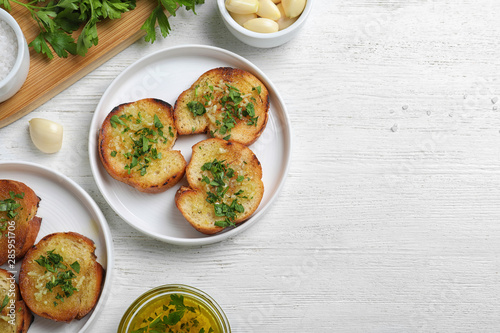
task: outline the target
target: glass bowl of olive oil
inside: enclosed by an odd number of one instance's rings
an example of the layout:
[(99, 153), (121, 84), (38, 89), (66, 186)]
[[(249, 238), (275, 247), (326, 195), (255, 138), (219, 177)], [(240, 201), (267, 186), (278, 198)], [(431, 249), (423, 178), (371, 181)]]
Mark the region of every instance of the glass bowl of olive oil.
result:
[(170, 284), (164, 285), (151, 289), (140, 296), (129, 306), (121, 320), (118, 329), (117, 333), (138, 333), (161, 332), (178, 332), (231, 333), (229, 322), (221, 307), (206, 293), (198, 289), (186, 285), (176, 284)]

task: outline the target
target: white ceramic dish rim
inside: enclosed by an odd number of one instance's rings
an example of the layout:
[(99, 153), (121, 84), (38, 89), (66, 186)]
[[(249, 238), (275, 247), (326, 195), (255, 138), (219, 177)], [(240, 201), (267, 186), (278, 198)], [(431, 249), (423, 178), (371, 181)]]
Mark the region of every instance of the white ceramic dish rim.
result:
[(109, 296), (110, 287), (114, 264), (114, 250), (112, 236), (105, 217), (99, 207), (86, 191), (81, 188), (78, 184), (63, 174), (57, 171), (35, 163), (23, 161), (6, 161), (4, 162), (0, 162), (0, 168), (5, 167), (11, 167), (22, 166), (30, 169), (37, 170), (43, 173), (48, 174), (55, 178), (60, 182), (61, 186), (67, 189), (84, 205), (90, 209), (97, 218), (96, 222), (99, 226), (105, 240), (106, 264), (105, 273), (106, 271), (105, 279), (100, 297), (96, 306), (92, 311), (85, 324), (78, 332), (81, 333), (86, 332), (94, 323), (99, 314), (101, 309)]
[(141, 64), (149, 59), (154, 58), (163, 53), (175, 52), (181, 49), (189, 50), (192, 49), (202, 50), (220, 53), (235, 59), (252, 68), (255, 73), (263, 79), (281, 104), (283, 111), (281, 115), (288, 131), (289, 135), (284, 137), (287, 148), (285, 159), (285, 166), (282, 173), (283, 175), (273, 195), (262, 209), (251, 216), (249, 220), (226, 232), (201, 238), (184, 238), (161, 235), (141, 229), (133, 223), (128, 220), (126, 215), (119, 210), (115, 209), (114, 203), (105, 194), (103, 181), (99, 178), (99, 172), (100, 162), (96, 153), (96, 147), (94, 147), (97, 141), (92, 139), (96, 134), (101, 124), (96, 122), (96, 113), (94, 114), (89, 131), (89, 156), (91, 168), (96, 183), (101, 193), (106, 201), (117, 215), (121, 217), (126, 223), (142, 233), (159, 240), (172, 244), (183, 246), (195, 246), (212, 244), (224, 240), (242, 232), (250, 227), (263, 216), (272, 205), (281, 191), (288, 173), (291, 158), (292, 144), (292, 131), (290, 122), (286, 107), (276, 88), (263, 72), (252, 63), (246, 59), (230, 51), (220, 48), (212, 46), (195, 44), (185, 44), (156, 51), (140, 59), (130, 65), (116, 77), (103, 94), (95, 110), (99, 110), (104, 102), (107, 92), (113, 89), (115, 85), (119, 85), (122, 77), (127, 75), (128, 71)]
[(252, 38), (267, 40), (270, 39), (278, 38), (292, 32), (292, 30), (298, 29), (306, 20), (312, 8), (314, 0), (307, 0), (304, 10), (299, 17), (296, 22), (284, 29), (277, 32), (271, 33), (260, 33), (249, 30), (245, 28), (236, 22), (231, 16), (225, 7), (225, 0), (217, 0), (219, 11), (223, 17), (226, 22), (234, 29), (242, 34)]
[(2, 80), (0, 82), (0, 89), (13, 79), (16, 74), (19, 70), (21, 66), (24, 56), (24, 52), (26, 52), (25, 45), (24, 46), (25, 40), (24, 35), (19, 25), (9, 12), (1, 8), (0, 9), (0, 20), (4, 20), (11, 27), (15, 33), (18, 46), (18, 49), (14, 65), (7, 76)]

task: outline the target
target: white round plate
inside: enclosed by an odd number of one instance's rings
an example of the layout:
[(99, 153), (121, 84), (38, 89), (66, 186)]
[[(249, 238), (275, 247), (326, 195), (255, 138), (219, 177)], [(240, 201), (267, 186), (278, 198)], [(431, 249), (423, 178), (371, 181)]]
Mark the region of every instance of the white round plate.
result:
[[(113, 244), (111, 234), (106, 220), (96, 203), (80, 186), (62, 174), (39, 165), (26, 162), (1, 162), (0, 167), (0, 178), (21, 181), (31, 188), (41, 199), (38, 210), (36, 215), (42, 218), (41, 226), (36, 243), (46, 235), (57, 232), (66, 232), (70, 231), (79, 233), (93, 240), (96, 246), (97, 261), (102, 265), (106, 272), (102, 294), (96, 306), (92, 312), (80, 320), (74, 320), (70, 323), (60, 323), (36, 316), (29, 330), (30, 333), (84, 332), (93, 324), (108, 296), (111, 280), (113, 264)], [(18, 276), (22, 260), (12, 267), (7, 264), (0, 266)]]
[[(197, 45), (187, 45), (161, 50), (143, 58), (131, 65), (114, 80), (104, 93), (97, 107), (90, 126), (89, 143), (89, 155), (91, 167), (97, 186), (108, 203), (119, 216), (133, 227), (142, 232), (159, 240), (178, 245), (200, 245), (214, 243), (235, 235), (250, 227), (266, 212), (278, 195), (286, 176), (291, 156), (291, 133), (289, 121), (285, 106), (272, 82), (254, 65), (242, 57), (230, 52), (216, 47)], [(182, 185), (187, 185), (185, 178), (177, 185), (163, 193), (155, 194), (144, 194), (125, 184), (115, 180), (105, 171), (99, 159), (97, 143), (98, 131), (109, 112), (117, 105), (145, 98), (157, 98), (174, 105), (177, 98), (184, 90), (188, 89), (197, 78), (207, 70), (223, 66), (240, 68), (255, 74), (267, 87), (271, 98), (268, 124), (261, 136), (250, 148), (256, 155), (263, 167), (264, 196), (259, 207), (250, 219), (234, 228), (230, 228), (216, 235), (207, 236), (195, 230), (184, 218), (175, 206), (174, 197), (177, 189)], [(199, 134), (178, 137), (173, 149), (180, 150), (188, 163), (191, 157), (191, 147), (196, 143), (207, 138), (209, 135)]]

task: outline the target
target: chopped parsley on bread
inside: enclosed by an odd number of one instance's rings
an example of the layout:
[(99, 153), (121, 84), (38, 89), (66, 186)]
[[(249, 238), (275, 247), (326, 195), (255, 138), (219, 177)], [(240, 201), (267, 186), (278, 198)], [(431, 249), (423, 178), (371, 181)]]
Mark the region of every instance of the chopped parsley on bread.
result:
[(153, 193), (163, 192), (177, 183), (184, 176), (186, 161), (179, 151), (171, 150), (177, 138), (177, 130), (174, 123), (172, 107), (166, 102), (158, 99), (148, 98), (116, 106), (106, 117), (99, 132), (98, 144), (100, 160), (108, 173), (115, 179), (131, 186), (142, 192)]
[(41, 218), (36, 216), (40, 199), (30, 187), (23, 183), (18, 181), (6, 179), (0, 179), (0, 265), (5, 264), (9, 259), (14, 261), (22, 258), (35, 241), (39, 231), (41, 223)]
[(265, 128), (268, 120), (269, 100), (269, 93), (265, 85), (255, 76), (249, 72), (241, 69), (228, 67), (220, 67), (205, 72), (192, 84), (190, 88), (181, 93), (174, 106), (174, 119), (179, 135), (186, 135), (198, 133), (209, 133), (211, 137), (234, 141), (248, 146), (257, 140)]
[(87, 315), (95, 306), (100, 296), (105, 273), (104, 269), (97, 261), (94, 242), (83, 235), (73, 232), (61, 232), (47, 235), (29, 250), (22, 262), (19, 279), (19, 286), (22, 297), (26, 304), (33, 313), (45, 318), (68, 323), (74, 319), (80, 319)]
[(33, 320), (33, 315), (21, 298), (18, 285), (13, 274), (4, 269), (0, 269), (0, 332), (5, 333), (26, 333)]
[(262, 181), (262, 168), (259, 161), (253, 152), (247, 147), (239, 143), (216, 138), (200, 141), (192, 147), (192, 157), (186, 169), (186, 175), (189, 186), (181, 186), (176, 193), (175, 200), (176, 205), (182, 214), (193, 227), (204, 234), (214, 234), (223, 230), (228, 227), (234, 226), (248, 219), (258, 207), (264, 194), (264, 185)]

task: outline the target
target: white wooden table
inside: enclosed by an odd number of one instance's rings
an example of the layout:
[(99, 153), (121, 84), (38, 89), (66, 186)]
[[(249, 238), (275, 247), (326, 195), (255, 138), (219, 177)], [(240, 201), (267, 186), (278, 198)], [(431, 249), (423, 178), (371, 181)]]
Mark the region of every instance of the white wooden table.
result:
[[(24, 118), (0, 130), (0, 161), (23, 160), (35, 162), (62, 172), (83, 187), (99, 205), (108, 220), (115, 246), (115, 266), (112, 291), (93, 332), (114, 332), (124, 311), (136, 297), (150, 288), (165, 283), (183, 283), (200, 288), (215, 298), (225, 311), (235, 332), (500, 332), (500, 204), (500, 25), (498, 0), (386, 0), (335, 1), (318, 0), (308, 23), (297, 39), (275, 49), (256, 49), (240, 43), (226, 30), (218, 16), (215, 1), (207, 0), (196, 16), (181, 9), (171, 21), (173, 34), (152, 44), (139, 41)], [(153, 240), (125, 224), (105, 202), (92, 177), (88, 156), (88, 128), (97, 103), (111, 81), (133, 62), (159, 49), (184, 44), (214, 45), (239, 54), (257, 65), (275, 84), (286, 103), (293, 128), (293, 157), (286, 184), (271, 210), (255, 226), (227, 241), (207, 246), (183, 248)], [(42, 117), (62, 123), (65, 130), (63, 149), (53, 156), (40, 153), (31, 143), (27, 128), (29, 118)]]

